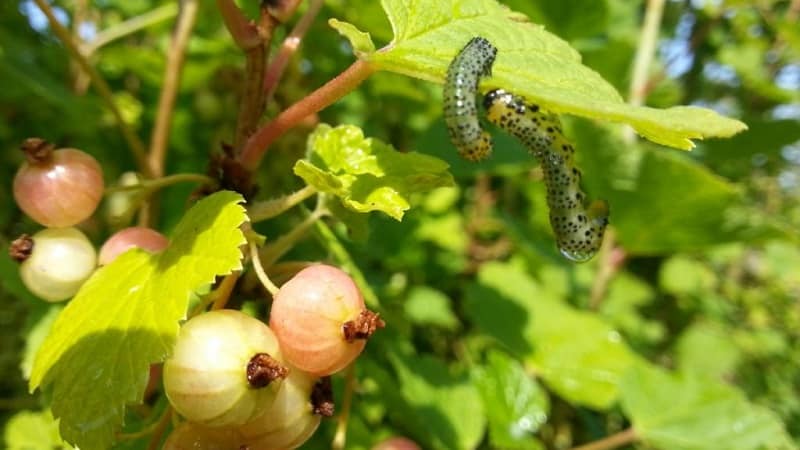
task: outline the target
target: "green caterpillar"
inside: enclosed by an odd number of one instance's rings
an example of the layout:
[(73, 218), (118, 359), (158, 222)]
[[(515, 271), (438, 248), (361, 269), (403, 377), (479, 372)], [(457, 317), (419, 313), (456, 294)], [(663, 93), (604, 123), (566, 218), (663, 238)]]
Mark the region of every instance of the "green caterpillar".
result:
[(446, 123), (451, 141), (458, 150), (461, 157), (474, 162), (488, 158), (492, 151), (492, 144), (490, 135), (481, 128), (477, 113), (476, 98), (479, 81), (481, 77), (490, 75), (493, 62), (498, 51), (487, 39), (480, 37), (473, 37), (453, 60), (448, 68), (443, 93), (444, 118)]
[(607, 201), (597, 200), (586, 206), (586, 197), (580, 188), (581, 173), (574, 165), (574, 146), (563, 136), (561, 125), (557, 115), (540, 109), (537, 105), (529, 103), (522, 97), (514, 95), (501, 89), (497, 89), (485, 94), (484, 101), (488, 120), (521, 141), (540, 162), (543, 169), (546, 188), (550, 222), (556, 236), (558, 248), (565, 257), (577, 262), (587, 261), (599, 250), (608, 221), (609, 211)]

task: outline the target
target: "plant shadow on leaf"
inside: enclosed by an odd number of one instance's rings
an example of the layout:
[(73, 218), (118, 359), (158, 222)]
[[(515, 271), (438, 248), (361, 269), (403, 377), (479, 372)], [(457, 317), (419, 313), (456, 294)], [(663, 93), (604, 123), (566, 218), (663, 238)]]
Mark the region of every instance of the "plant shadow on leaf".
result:
[(414, 356), (402, 356), (392, 353), (390, 360), (397, 374), (399, 390), (402, 397), (399, 407), (398, 419), (407, 425), (419, 439), (425, 442), (424, 448), (447, 449), (460, 449), (475, 448), (482, 437), (485, 424), (480, 395), (466, 372), (454, 372), (440, 361), (428, 355)]
[(185, 317), (190, 294), (214, 281), (215, 277), (241, 268), (241, 253), (239, 247), (246, 242), (239, 226), (247, 219), (239, 194), (222, 191), (201, 200), (187, 212), (172, 234), (173, 239), (165, 253), (153, 255), (139, 249), (126, 252), (110, 264), (97, 270), (60, 314), (36, 356), (29, 383), (31, 390), (40, 388), (52, 394), (54, 412), (66, 439), (87, 450), (108, 448), (124, 418), (125, 404), (140, 400), (145, 388), (150, 364), (163, 361), (169, 354), (179, 329), (179, 321)]
[[(150, 364), (143, 364), (136, 356), (147, 349), (164, 348), (173, 336), (160, 335), (150, 330), (139, 329), (115, 330), (111, 329), (101, 333), (93, 333), (82, 338), (66, 352), (61, 357), (48, 374), (59, 374), (62, 378), (56, 383), (52, 383), (52, 398), (64, 398), (82, 399), (81, 408), (75, 408), (71, 402), (53, 402), (52, 409), (55, 417), (69, 417), (69, 420), (60, 420), (59, 427), (64, 440), (88, 450), (106, 448), (107, 443), (112, 442), (118, 424), (122, 422), (125, 413), (120, 400), (129, 403), (140, 403), (143, 390), (148, 378)], [(139, 395), (131, 395), (131, 390), (125, 398), (118, 399), (119, 391), (113, 389), (114, 386), (135, 386)], [(130, 379), (132, 373), (139, 374), (138, 379)], [(97, 395), (98, 390), (106, 392), (101, 396)], [(72, 380), (66, 377), (72, 374)], [(48, 383), (54, 380), (44, 380)]]
[(465, 307), (470, 317), (483, 332), (495, 338), (518, 358), (523, 358), (532, 354), (534, 349), (530, 346), (531, 338), (525, 334), (532, 327), (533, 318), (529, 316), (529, 312), (522, 308), (515, 302), (505, 296), (499, 291), (485, 285), (474, 283), (466, 290), (467, 294), (465, 302)]

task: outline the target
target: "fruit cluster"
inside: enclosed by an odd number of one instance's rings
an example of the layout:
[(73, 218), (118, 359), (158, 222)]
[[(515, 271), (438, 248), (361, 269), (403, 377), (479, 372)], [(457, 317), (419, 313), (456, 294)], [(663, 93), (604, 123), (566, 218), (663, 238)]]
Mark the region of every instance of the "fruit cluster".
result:
[(297, 448), (313, 434), (323, 416), (333, 415), (333, 403), (329, 376), (350, 364), (363, 351), (366, 341), (376, 329), (384, 325), (378, 315), (366, 309), (362, 295), (351, 278), (338, 268), (320, 264), (303, 269), (282, 286), (274, 297), (268, 325), (237, 310), (215, 310), (192, 318), (182, 326), (173, 355), (164, 363), (164, 387), (170, 402), (189, 421), (174, 430), (168, 439), (165, 449), (240, 449), (261, 450)]
[[(330, 376), (348, 366), (364, 349), (367, 337), (385, 325), (378, 315), (366, 309), (361, 293), (351, 278), (338, 268), (320, 264), (304, 268), (281, 287), (274, 296), (268, 324), (237, 310), (215, 310), (194, 316), (182, 325), (172, 355), (163, 365), (164, 391), (173, 408), (187, 420), (173, 430), (165, 445), (165, 449), (241, 449), (260, 450), (297, 448), (313, 434), (323, 417), (334, 414)], [(14, 197), (20, 208), (38, 223), (47, 227), (31, 236), (23, 235), (12, 243), (10, 253), (20, 263), (21, 279), (28, 289), (42, 299), (55, 303), (73, 297), (98, 266), (106, 265), (134, 246), (153, 253), (163, 251), (169, 244), (168, 239), (153, 229), (141, 227), (126, 228), (111, 236), (97, 253), (88, 238), (75, 227), (94, 213), (103, 195), (104, 186), (101, 168), (94, 158), (77, 149), (57, 149), (41, 139), (28, 139), (22, 147), (27, 159), (14, 178)]]
[(142, 227), (126, 228), (111, 236), (100, 249), (99, 257), (88, 238), (74, 226), (90, 217), (96, 210), (103, 196), (104, 184), (102, 170), (98, 162), (91, 156), (80, 150), (69, 148), (55, 149), (53, 145), (39, 138), (29, 138), (21, 146), (27, 160), (18, 171), (13, 182), (13, 191), (16, 204), (32, 219), (47, 228), (31, 236), (24, 234), (13, 242), (10, 249), (11, 256), (20, 263), (20, 277), (27, 288), (38, 297), (51, 302), (63, 301), (73, 297), (98, 266), (107, 264), (119, 255), (132, 247), (137, 247), (153, 252), (163, 250), (168, 244), (167, 238), (154, 230)]

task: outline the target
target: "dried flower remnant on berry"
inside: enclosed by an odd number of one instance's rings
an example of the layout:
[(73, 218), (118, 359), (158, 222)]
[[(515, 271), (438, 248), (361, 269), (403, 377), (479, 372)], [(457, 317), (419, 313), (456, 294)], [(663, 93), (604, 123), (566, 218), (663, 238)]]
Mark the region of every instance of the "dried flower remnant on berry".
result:
[(34, 242), (30, 235), (26, 234), (22, 234), (22, 235), (10, 243), (9, 254), (11, 258), (20, 263), (27, 259), (31, 255), (34, 246)]
[(352, 342), (358, 339), (367, 339), (378, 329), (385, 327), (385, 323), (380, 317), (379, 313), (375, 313), (369, 310), (363, 310), (355, 320), (348, 321), (343, 324), (343, 331), (346, 342)]
[(252, 388), (261, 388), (266, 386), (276, 379), (285, 379), (290, 371), (278, 361), (266, 353), (258, 353), (251, 358), (247, 365), (246, 371), (248, 382)]
[(332, 417), (335, 411), (335, 407), (333, 399), (333, 394), (331, 380), (329, 376), (327, 376), (319, 379), (315, 384), (312, 390), (311, 396), (311, 400), (313, 408), (313, 413), (325, 417)]

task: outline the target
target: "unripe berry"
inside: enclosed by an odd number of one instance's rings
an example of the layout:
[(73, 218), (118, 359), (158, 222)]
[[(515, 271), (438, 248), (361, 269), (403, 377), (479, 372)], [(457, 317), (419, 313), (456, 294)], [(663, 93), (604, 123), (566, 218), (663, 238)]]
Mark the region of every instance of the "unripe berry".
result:
[(152, 253), (160, 252), (168, 246), (169, 240), (160, 233), (152, 229), (144, 227), (131, 227), (119, 231), (110, 237), (103, 245), (100, 250), (98, 260), (99, 265), (105, 265), (110, 263), (121, 254), (134, 247), (141, 248)]
[(145, 198), (145, 195), (140, 175), (135, 172), (124, 172), (119, 178), (114, 188), (132, 188), (137, 185), (138, 189), (124, 190), (116, 190), (109, 193), (106, 197), (104, 215), (106, 220), (112, 228), (120, 228), (129, 224), (134, 215)]
[(97, 207), (103, 195), (104, 185), (101, 167), (93, 157), (79, 150), (68, 148), (53, 151), (53, 146), (40, 139), (27, 139), (22, 147), (26, 154), (27, 160), (18, 171), (14, 179), (13, 188), (14, 197), (19, 207), (36, 222), (48, 227), (68, 227), (79, 223), (91, 216)]
[(304, 269), (280, 288), (274, 299), (270, 316), (270, 325), (278, 338), (284, 356), (289, 363), (300, 369), (318, 376), (330, 375), (342, 369), (355, 359), (363, 350), (366, 340), (376, 329), (385, 325), (378, 315), (366, 309), (362, 295), (352, 279), (340, 269), (326, 265), (314, 265)]
[(283, 364), (277, 340), (267, 325), (237, 310), (218, 310), (202, 314), (191, 319), (182, 326), (172, 356), (164, 363), (163, 374), (166, 395), (175, 409), (191, 421), (210, 426), (241, 425), (253, 419), (271, 405), (288, 371)]
[(163, 447), (163, 450), (240, 450), (240, 438), (234, 429), (228, 427), (216, 428), (205, 427), (191, 422), (184, 422), (171, 432)]
[(316, 378), (297, 369), (291, 371), (289, 377), (284, 381), (276, 398), (271, 407), (252, 421), (238, 428), (238, 432), (243, 436), (243, 442), (247, 448), (256, 449), (293, 449), (298, 447), (310, 438), (319, 425), (322, 415), (328, 416), (332, 415), (332, 402), (329, 397), (320, 404), (319, 395), (315, 396), (317, 387)]
[(407, 438), (403, 437), (393, 437), (383, 441), (372, 448), (372, 450), (421, 450), (421, 448), (413, 441)]
[(42, 230), (30, 237), (25, 235), (12, 244), (12, 251), (17, 247), (27, 247), (26, 254), (14, 255), (21, 262), (20, 277), (27, 288), (38, 297), (51, 302), (66, 300), (74, 295), (93, 272), (96, 267), (96, 252), (88, 238), (78, 230), (71, 228), (53, 228)]

